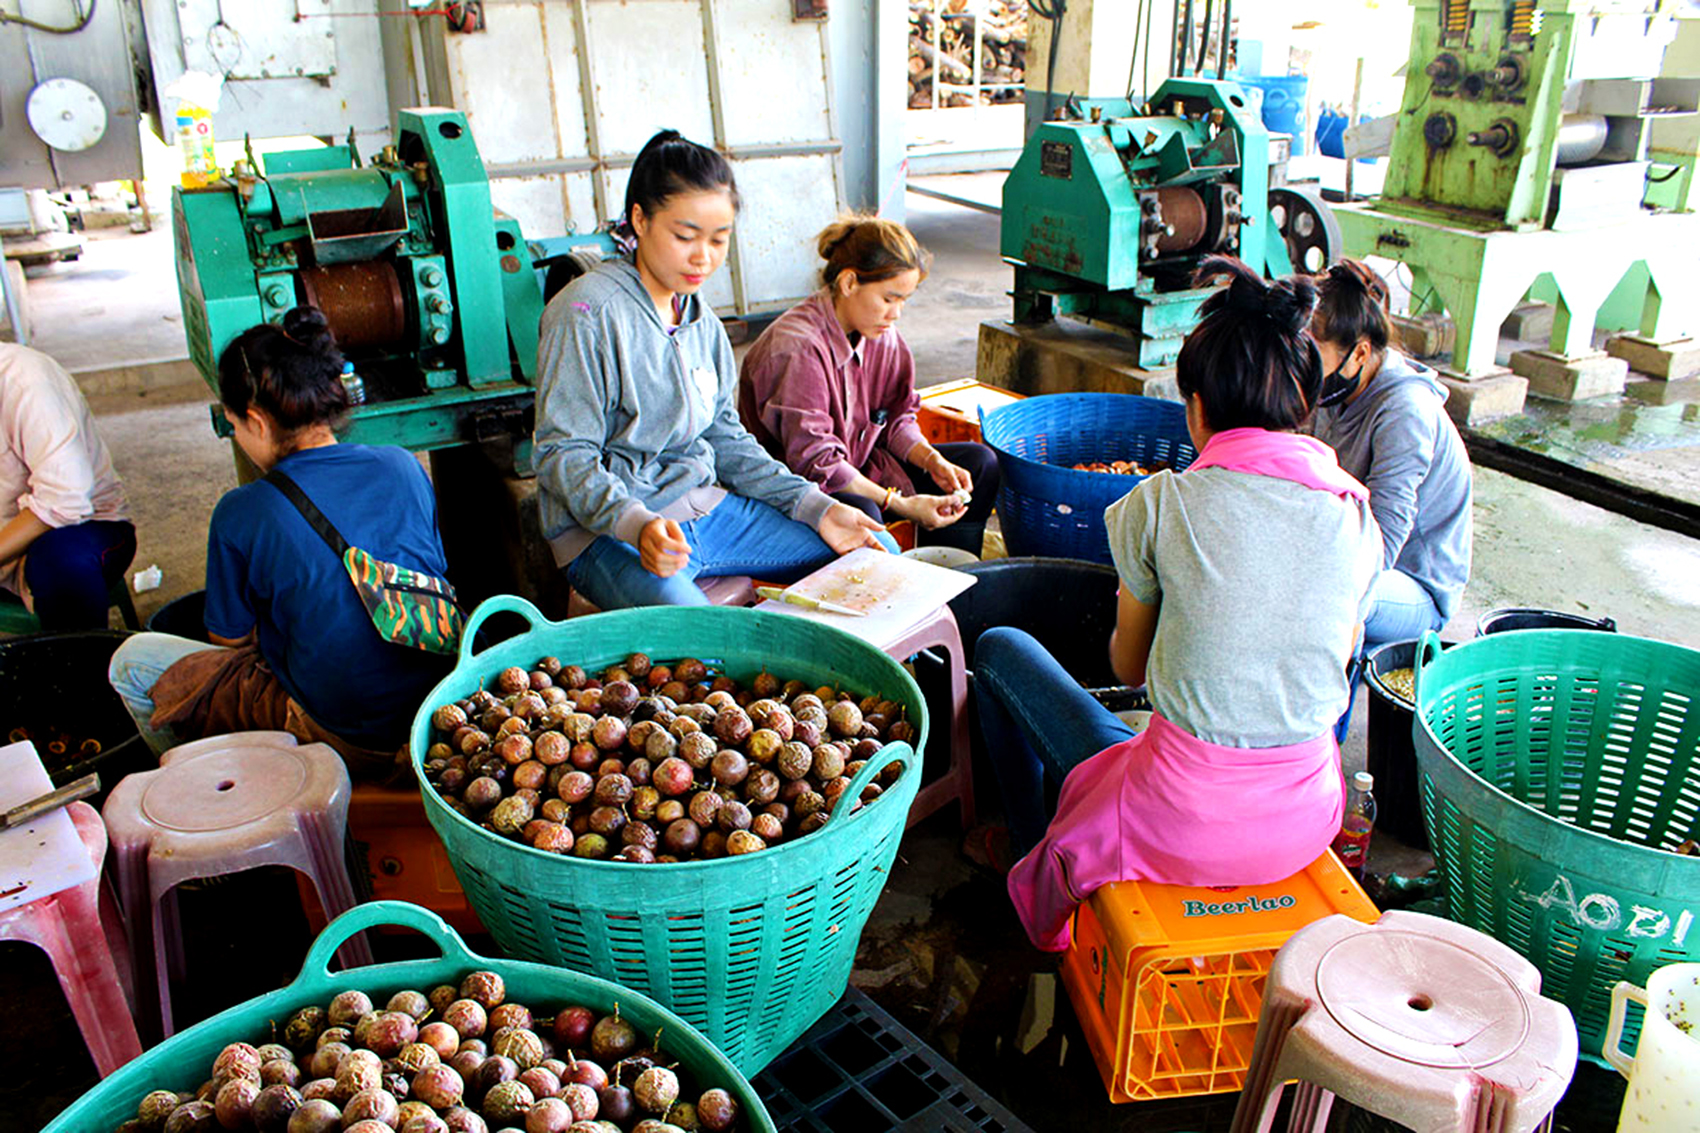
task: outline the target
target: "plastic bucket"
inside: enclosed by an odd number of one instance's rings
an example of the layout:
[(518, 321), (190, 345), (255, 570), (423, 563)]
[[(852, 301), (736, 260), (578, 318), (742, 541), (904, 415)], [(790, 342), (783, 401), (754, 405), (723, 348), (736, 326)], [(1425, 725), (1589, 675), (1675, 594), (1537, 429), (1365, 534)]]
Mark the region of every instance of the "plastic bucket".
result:
[(194, 640), (210, 642), (204, 620), (206, 601), (206, 590), (198, 590), (180, 596), (166, 603), (149, 618), (147, 624), (148, 631), (169, 634)]
[[(920, 762), (908, 744), (887, 743), (851, 782), (826, 828), (745, 856), (658, 865), (589, 860), (546, 853), (495, 834), (451, 809), (427, 782), (423, 767), (434, 707), (469, 695), (507, 665), (530, 665), (546, 654), (597, 671), (638, 650), (661, 659), (698, 657), (744, 683), (765, 668), (781, 676), (881, 695), (905, 705), (923, 746), (928, 732), (926, 708), (912, 677), (893, 659), (858, 637), (808, 619), (741, 608), (673, 607), (621, 610), (552, 623), (520, 597), (500, 596), (483, 602), (466, 622), (458, 665), (430, 694), (413, 721), (411, 749), (428, 819), (439, 835), (473, 911), (506, 954), (599, 975), (647, 994), (694, 1024), (736, 1065), (752, 1074), (787, 1047), (841, 997), (850, 975), (862, 927), (883, 889), (921, 781)], [(487, 618), (508, 610), (530, 622), (531, 630), (475, 654), (477, 631)], [(865, 786), (894, 761), (904, 772), (874, 803), (849, 814)]]
[[(0, 742), (6, 742), (15, 728), (27, 731), (56, 786), (95, 771), (101, 775), (102, 792), (94, 804), (124, 775), (156, 766), (157, 761), (143, 742), (127, 709), (108, 683), (107, 672), (113, 652), (130, 634), (121, 631), (96, 630), (79, 632), (39, 634), (0, 642)], [(79, 739), (93, 739), (102, 746), (98, 754), (55, 753), (48, 750), (49, 736), (61, 730)]]
[(1616, 623), (1612, 618), (1590, 619), (1577, 614), (1534, 608), (1515, 607), (1489, 611), (1480, 617), (1477, 624), (1477, 637), (1503, 632), (1536, 629), (1568, 629), (1607, 632), (1616, 632)]
[(1308, 76), (1257, 76), (1239, 75), (1236, 80), (1243, 86), (1258, 89), (1262, 94), (1261, 119), (1268, 132), (1292, 135), (1294, 153), (1300, 153), (1304, 148), (1304, 126), (1308, 84)]
[(1413, 737), (1414, 704), (1384, 682), (1384, 677), (1394, 671), (1413, 667), (1418, 641), (1384, 643), (1365, 657), (1365, 681), (1369, 689), (1369, 710), (1367, 726), (1367, 769), (1374, 777), (1378, 808), (1377, 825), (1413, 849), (1428, 850), (1429, 840), (1424, 826)]
[[(333, 920), (310, 947), (300, 975), (289, 986), (232, 1008), (168, 1039), (113, 1073), (47, 1125), (45, 1133), (79, 1133), (115, 1129), (135, 1116), (139, 1100), (153, 1089), (196, 1090), (219, 1053), (229, 1042), (267, 1042), (292, 1012), (307, 1005), (324, 1005), (343, 990), (362, 990), (379, 1003), (403, 988), (428, 992), (433, 986), (458, 981), (471, 970), (493, 970), (502, 976), (509, 1000), (543, 1008), (582, 1004), (602, 1014), (618, 1006), (620, 1015), (647, 1037), (662, 1032), (662, 1049), (704, 1089), (714, 1084), (728, 1090), (742, 1107), (741, 1126), (755, 1133), (775, 1133), (767, 1111), (743, 1075), (694, 1028), (647, 997), (605, 980), (541, 965), (481, 956), (468, 950), (461, 938), (434, 913), (401, 901), (363, 904)], [(420, 930), (439, 951), (440, 956), (331, 972), (328, 967), (339, 945), (357, 932), (389, 924)]]
[[(1691, 1030), (1700, 1020), (1700, 963), (1677, 963), (1660, 968), (1648, 978), (1645, 991), (1628, 981), (1619, 982), (1613, 990), (1610, 1022), (1604, 1047), (1605, 1059), (1629, 1081), (1617, 1133), (1659, 1133), (1673, 1128), (1673, 1123), (1692, 1128), (1700, 1113), (1700, 1043)], [(1620, 1047), (1628, 1004), (1631, 999), (1642, 1006), (1645, 1012), (1635, 1057), (1624, 1054)], [(1689, 1113), (1689, 1119), (1672, 1116)]]
[(961, 569), (975, 578), (977, 583), (948, 603), (956, 618), (968, 669), (972, 669), (976, 642), (985, 631), (996, 626), (1012, 626), (1035, 636), (1075, 679), (1092, 688), (1117, 684), (1108, 664), (1107, 643), (1115, 626), (1118, 578), (1111, 567), (1074, 559), (1032, 557), (999, 559), (967, 566)]

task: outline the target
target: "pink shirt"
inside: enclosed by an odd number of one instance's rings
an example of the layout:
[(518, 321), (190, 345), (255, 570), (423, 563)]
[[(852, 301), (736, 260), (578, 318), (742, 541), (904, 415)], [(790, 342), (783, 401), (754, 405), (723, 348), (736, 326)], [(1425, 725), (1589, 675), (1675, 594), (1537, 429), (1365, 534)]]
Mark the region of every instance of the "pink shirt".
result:
[(895, 329), (852, 347), (834, 311), (831, 293), (823, 289), (777, 318), (757, 340), (741, 363), (739, 410), (745, 426), (795, 472), (819, 484), (828, 494), (844, 490), (858, 472), (887, 488), (911, 489), (899, 465), (923, 439), (916, 421), (919, 399), (915, 391), (913, 356)]
[[(0, 525), (27, 509), (50, 527), (59, 528), (91, 520), (128, 520), (130, 516), (125, 493), (81, 391), (73, 378), (47, 354), (18, 345), (0, 342)], [(0, 569), (0, 586), (26, 597), (21, 558)]]

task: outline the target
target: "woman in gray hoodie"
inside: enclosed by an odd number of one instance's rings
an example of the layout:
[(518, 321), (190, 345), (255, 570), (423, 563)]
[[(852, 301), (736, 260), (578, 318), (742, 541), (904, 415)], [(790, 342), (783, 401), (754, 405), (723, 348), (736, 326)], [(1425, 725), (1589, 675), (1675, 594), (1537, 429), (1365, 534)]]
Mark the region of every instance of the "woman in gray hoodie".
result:
[(725, 258), (739, 201), (727, 159), (670, 131), (661, 131), (638, 154), (628, 182), (625, 217), (636, 240), (632, 258), (606, 262), (570, 283), (549, 302), (541, 322), (535, 441), (542, 527), (573, 588), (600, 608), (707, 603), (694, 579), (745, 573), (787, 583), (860, 545), (895, 547), (882, 528), (858, 510), (835, 501), (769, 455), (740, 422), (737, 407), (738, 369), (722, 323), (697, 293)]
[(1373, 268), (1345, 259), (1318, 279), (1319, 300), (1311, 326), (1329, 376), (1310, 431), (1335, 449), (1341, 466), (1370, 489), (1370, 506), (1383, 536), (1384, 559), (1365, 624), (1365, 647), (1415, 638), (1427, 630), (1440, 630), (1451, 617), (1469, 577), (1472, 545), (1471, 468), (1458, 432), (1445, 409), (1446, 391), (1433, 371), (1391, 348), (1387, 288)]

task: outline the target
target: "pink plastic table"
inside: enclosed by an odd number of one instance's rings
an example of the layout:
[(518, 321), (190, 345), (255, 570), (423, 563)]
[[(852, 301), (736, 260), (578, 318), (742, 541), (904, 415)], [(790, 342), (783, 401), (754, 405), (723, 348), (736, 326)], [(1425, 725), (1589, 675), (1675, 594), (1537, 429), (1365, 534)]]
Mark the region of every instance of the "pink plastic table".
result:
[[(290, 866), (310, 878), (329, 919), (357, 904), (345, 858), (346, 817), (352, 785), (341, 757), (326, 744), (303, 745), (284, 732), (251, 732), (209, 738), (176, 747), (163, 756), (158, 770), (129, 775), (112, 791), (103, 810), (116, 858), (120, 898), (130, 919), (137, 989), (146, 985), (150, 967), (157, 986), (161, 1035), (173, 1034), (170, 993), (171, 977), (182, 972), (182, 947), (174, 887), (192, 879), (226, 875), (270, 865)], [(345, 967), (372, 963), (365, 937), (357, 936), (338, 952)]]
[(1523, 1133), (1545, 1126), (1574, 1073), (1578, 1048), (1574, 1023), (1566, 1007), (1539, 996), (1539, 971), (1508, 947), (1479, 932), (1443, 919), (1407, 912), (1389, 912), (1372, 925), (1341, 915), (1329, 916), (1296, 933), (1278, 952), (1268, 977), (1250, 1066), (1232, 1125), (1232, 1133), (1268, 1133), (1286, 1081), (1299, 1081), (1288, 1129), (1321, 1133), (1335, 1097), (1424, 1133)]
[(107, 850), (107, 833), (99, 813), (87, 803), (73, 802), (66, 809), (97, 871), (94, 879), (0, 913), (0, 939), (32, 943), (47, 952), (98, 1071), (103, 1078), (143, 1052), (121, 974), (121, 964), (127, 963), (121, 926), (109, 901), (103, 903), (100, 872)]

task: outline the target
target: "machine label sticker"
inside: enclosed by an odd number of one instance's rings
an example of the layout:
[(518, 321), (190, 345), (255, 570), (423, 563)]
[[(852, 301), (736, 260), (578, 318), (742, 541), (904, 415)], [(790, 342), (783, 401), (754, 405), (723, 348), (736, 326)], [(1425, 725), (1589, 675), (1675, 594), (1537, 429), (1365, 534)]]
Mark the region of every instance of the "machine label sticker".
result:
[(1067, 143), (1046, 141), (1041, 143), (1041, 175), (1066, 180), (1072, 180), (1072, 163), (1073, 147)]
[(1221, 903), (1209, 903), (1193, 900), (1182, 901), (1184, 918), (1231, 915), (1290, 908), (1296, 904), (1296, 898), (1288, 893), (1270, 898), (1263, 898), (1253, 895), (1237, 901)]

